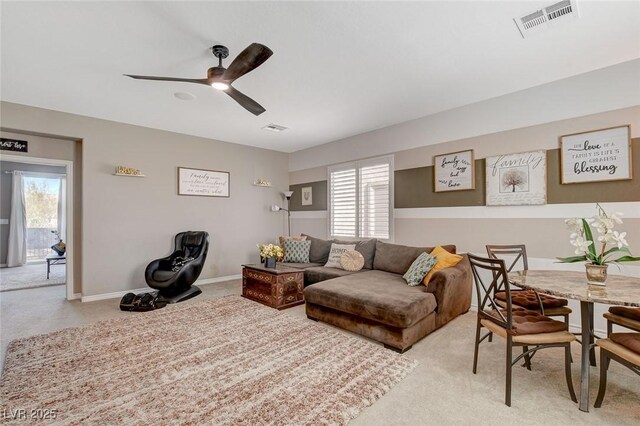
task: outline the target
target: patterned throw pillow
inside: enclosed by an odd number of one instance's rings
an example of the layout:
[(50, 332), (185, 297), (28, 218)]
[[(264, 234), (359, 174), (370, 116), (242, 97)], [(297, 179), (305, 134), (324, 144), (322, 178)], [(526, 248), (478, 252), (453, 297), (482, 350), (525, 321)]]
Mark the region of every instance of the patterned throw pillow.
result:
[(279, 244), (285, 254), (286, 254), (285, 240), (305, 241), (308, 237), (300, 235), (302, 236), (280, 236), (279, 239)]
[(340, 259), (341, 268), (345, 270), (354, 272), (358, 271), (362, 269), (364, 265), (364, 256), (359, 252), (355, 250), (351, 251), (345, 251), (342, 255)]
[(332, 243), (327, 263), (323, 266), (330, 267), (342, 269), (340, 261), (342, 254), (349, 250), (355, 250), (356, 244), (340, 244)]
[(284, 241), (285, 249), (285, 255), (284, 262), (291, 263), (309, 263), (309, 256), (311, 241), (297, 241), (288, 239)]
[(421, 284), (424, 278), (427, 274), (434, 266), (437, 262), (437, 258), (425, 252), (423, 252), (416, 258), (408, 270), (403, 277), (409, 286), (417, 286)]

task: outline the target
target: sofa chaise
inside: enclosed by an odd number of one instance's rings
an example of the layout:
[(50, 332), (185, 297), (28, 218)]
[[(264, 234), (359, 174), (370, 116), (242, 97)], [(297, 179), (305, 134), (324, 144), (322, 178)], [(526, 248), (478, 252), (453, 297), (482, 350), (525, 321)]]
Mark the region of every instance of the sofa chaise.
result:
[[(285, 265), (304, 270), (306, 311), (308, 318), (325, 322), (381, 342), (388, 348), (403, 352), (411, 348), (413, 344), (458, 316), (468, 311), (471, 303), (472, 279), (469, 263), (466, 256), (455, 266), (435, 272), (428, 284), (411, 287), (403, 280), (403, 275), (421, 252), (432, 252), (433, 247), (412, 247), (371, 240), (357, 241), (356, 249), (366, 258), (363, 270), (353, 272), (323, 266), (332, 242), (307, 236), (311, 241), (310, 263), (301, 264), (289, 263)], [(444, 249), (451, 253), (457, 252), (455, 245), (444, 245)]]

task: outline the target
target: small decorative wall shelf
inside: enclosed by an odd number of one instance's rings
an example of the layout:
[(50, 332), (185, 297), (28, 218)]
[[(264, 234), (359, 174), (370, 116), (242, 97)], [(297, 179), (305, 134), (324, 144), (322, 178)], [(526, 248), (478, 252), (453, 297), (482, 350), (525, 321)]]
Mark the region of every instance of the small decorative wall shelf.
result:
[(272, 186), (271, 182), (264, 179), (258, 179), (254, 181), (253, 185), (255, 186), (266, 187), (270, 187)]
[(117, 176), (140, 177), (145, 177), (144, 173), (143, 175), (140, 170), (128, 167), (120, 166), (116, 166), (114, 175)]

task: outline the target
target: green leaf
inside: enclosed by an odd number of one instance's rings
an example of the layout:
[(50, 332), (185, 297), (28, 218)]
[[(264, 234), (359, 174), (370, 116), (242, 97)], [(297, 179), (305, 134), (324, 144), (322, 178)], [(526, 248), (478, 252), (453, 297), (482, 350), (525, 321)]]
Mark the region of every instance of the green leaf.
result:
[(628, 248), (626, 247), (619, 248), (617, 247), (612, 247), (612, 248), (606, 251), (603, 255), (606, 256), (612, 253), (621, 252), (623, 252), (630, 253)]
[(588, 250), (591, 256), (591, 258), (595, 260), (598, 257), (596, 253), (595, 243), (593, 237), (590, 227), (588, 223), (585, 219), (582, 219), (583, 227), (585, 236), (585, 240), (590, 241), (593, 243), (589, 245)]
[(623, 256), (615, 260), (615, 262), (627, 262), (640, 261), (640, 257), (627, 256)]
[(586, 256), (582, 255), (583, 256), (574, 256), (563, 258), (557, 257), (560, 263), (571, 263), (582, 262), (587, 261), (587, 260)]

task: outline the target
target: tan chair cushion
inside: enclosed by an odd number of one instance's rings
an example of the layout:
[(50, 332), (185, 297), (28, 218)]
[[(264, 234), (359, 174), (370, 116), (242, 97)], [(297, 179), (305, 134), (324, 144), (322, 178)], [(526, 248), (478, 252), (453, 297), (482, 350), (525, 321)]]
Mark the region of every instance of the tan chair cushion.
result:
[[(524, 335), (548, 333), (552, 333), (567, 330), (567, 324), (525, 309), (515, 307), (512, 311), (512, 335)], [(495, 309), (487, 312), (488, 314), (500, 320), (502, 319)], [(508, 317), (506, 311), (502, 310), (501, 311), (505, 318)]]
[[(517, 335), (512, 337), (513, 342), (530, 345), (561, 343), (570, 343), (576, 340), (576, 337), (571, 333), (567, 331), (558, 331), (558, 332), (524, 335)], [(482, 325), (495, 334), (505, 338), (507, 337), (506, 330), (498, 325), (487, 319), (480, 320)]]
[(605, 312), (602, 316), (609, 321), (618, 325), (638, 331), (640, 331), (640, 321), (633, 320), (626, 317), (621, 316), (613, 314), (609, 312)]
[(623, 306), (614, 306), (609, 308), (609, 312), (615, 315), (621, 316), (636, 321), (640, 321), (640, 308), (629, 307)]
[(609, 339), (616, 343), (621, 345), (634, 352), (640, 355), (640, 333), (612, 333), (609, 337)]
[(614, 342), (610, 339), (599, 339), (596, 343), (599, 347), (619, 356), (620, 357), (636, 365), (640, 366), (640, 354), (636, 353), (621, 345)]
[[(520, 306), (529, 309), (538, 310), (540, 306), (537, 296), (533, 290), (513, 290), (511, 292), (512, 304)], [(543, 294), (539, 294), (540, 298), (545, 309), (550, 308), (567, 306), (568, 302), (567, 300), (553, 297)], [(499, 300), (506, 301), (506, 291), (495, 293), (495, 298)]]

